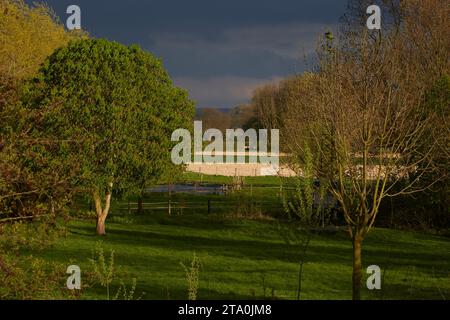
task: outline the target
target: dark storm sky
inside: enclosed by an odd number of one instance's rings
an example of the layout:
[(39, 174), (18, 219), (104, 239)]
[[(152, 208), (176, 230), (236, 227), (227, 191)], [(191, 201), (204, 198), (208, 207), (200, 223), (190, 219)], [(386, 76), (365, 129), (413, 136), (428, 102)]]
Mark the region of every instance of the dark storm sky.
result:
[(304, 56), (313, 57), (317, 36), (329, 29), (334, 29), (345, 9), (347, 0), (178, 0), (125, 0), (46, 0), (48, 4), (54, 8), (63, 23), (67, 20), (66, 7), (72, 4), (80, 5), (82, 15), (82, 28), (88, 31), (92, 36), (110, 39), (126, 44), (138, 43), (142, 47), (160, 57), (176, 85), (189, 90), (191, 98), (196, 101), (198, 107), (231, 107), (248, 101), (254, 88), (262, 84), (273, 81), (285, 76), (305, 70)]

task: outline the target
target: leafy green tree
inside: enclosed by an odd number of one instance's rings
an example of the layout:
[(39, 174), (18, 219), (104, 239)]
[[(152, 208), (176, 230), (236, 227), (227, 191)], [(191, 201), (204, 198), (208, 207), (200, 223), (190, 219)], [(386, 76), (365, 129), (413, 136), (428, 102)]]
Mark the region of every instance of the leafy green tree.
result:
[(184, 167), (173, 165), (170, 158), (170, 152), (173, 144), (170, 140), (173, 131), (179, 128), (183, 128), (192, 131), (193, 121), (195, 113), (195, 109), (193, 103), (189, 100), (185, 91), (177, 88), (173, 88), (166, 98), (166, 102), (160, 105), (157, 121), (143, 124), (149, 135), (150, 143), (144, 141), (142, 148), (146, 148), (146, 154), (148, 158), (144, 161), (137, 162), (130, 174), (135, 183), (135, 188), (121, 191), (125, 194), (135, 193), (139, 194), (139, 202), (138, 211), (142, 214), (143, 206), (143, 195), (146, 188), (150, 185), (165, 182), (171, 182), (184, 171)]
[(105, 223), (110, 207), (113, 190), (120, 194), (128, 194), (138, 192), (151, 179), (157, 180), (174, 168), (170, 161), (171, 133), (175, 128), (185, 127), (192, 121), (194, 108), (185, 91), (174, 87), (160, 60), (136, 46), (128, 47), (117, 43), (104, 40), (80, 40), (69, 43), (68, 47), (58, 50), (48, 58), (40, 70), (38, 75), (27, 87), (24, 94), (24, 99), (29, 109), (42, 116), (36, 118), (32, 133), (35, 137), (52, 139), (60, 142), (57, 157), (62, 161), (69, 161), (72, 167), (75, 166), (77, 174), (76, 185), (85, 192), (90, 194), (94, 200), (97, 217), (97, 234), (101, 235), (105, 234)]
[(60, 212), (59, 208), (68, 200), (67, 186), (67, 176), (60, 175), (65, 171), (51, 158), (52, 148), (52, 142), (48, 140), (42, 141), (33, 139), (29, 135), (31, 122), (29, 113), (20, 103), (20, 92), (24, 81), (33, 77), (46, 58), (57, 48), (66, 46), (71, 39), (82, 38), (86, 36), (84, 32), (66, 32), (62, 24), (58, 22), (50, 8), (41, 4), (28, 5), (22, 0), (0, 0), (0, 164), (0, 223), (27, 219), (49, 213), (53, 215)]
[(43, 4), (36, 3), (32, 5), (28, 5), (22, 0), (0, 0), (0, 114), (1, 130), (6, 127), (4, 121), (10, 119), (11, 112), (7, 107), (18, 102), (18, 90), (23, 80), (28, 79), (34, 76), (45, 59), (58, 48), (66, 45), (71, 40), (86, 37), (85, 31), (65, 31), (63, 26), (56, 18), (51, 8)]
[(27, 5), (23, 0), (0, 0), (0, 231), (0, 299), (61, 298), (60, 291), (61, 277), (65, 277), (65, 267), (58, 265), (45, 263), (40, 259), (23, 256), (21, 249), (40, 249), (47, 246), (64, 233), (54, 217), (62, 214), (64, 206), (70, 198), (70, 188), (68, 178), (71, 174), (63, 164), (51, 155), (54, 149), (53, 141), (33, 139), (29, 134), (32, 123), (29, 120), (31, 115), (20, 103), (20, 94), (23, 83), (35, 75), (43, 62), (57, 48), (65, 46), (72, 39), (85, 37), (84, 32), (66, 32), (62, 24), (58, 22), (50, 8), (42, 4)]

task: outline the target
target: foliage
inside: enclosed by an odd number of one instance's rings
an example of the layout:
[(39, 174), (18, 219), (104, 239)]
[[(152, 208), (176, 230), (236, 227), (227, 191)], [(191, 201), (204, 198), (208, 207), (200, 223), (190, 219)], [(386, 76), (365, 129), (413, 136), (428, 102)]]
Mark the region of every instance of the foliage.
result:
[(45, 141), (33, 139), (29, 134), (31, 124), (29, 110), (24, 109), (20, 102), (20, 94), (23, 81), (33, 77), (40, 66), (49, 55), (57, 48), (65, 46), (72, 39), (87, 37), (83, 32), (65, 32), (63, 27), (56, 19), (50, 8), (37, 4), (30, 7), (21, 0), (1, 0), (0, 6), (0, 62), (0, 217), (27, 217), (50, 213), (55, 214), (69, 200), (67, 175), (68, 171), (63, 168), (60, 163), (51, 158), (52, 150), (55, 146), (53, 141)]
[(136, 284), (137, 282), (136, 278), (133, 278), (132, 281), (131, 287), (128, 289), (122, 280), (121, 285), (118, 290), (115, 296), (114, 295), (114, 300), (135, 300), (134, 297), (135, 292), (136, 288)]
[(201, 262), (195, 252), (194, 253), (193, 258), (191, 262), (191, 266), (189, 268), (185, 266), (182, 262), (180, 263), (184, 269), (186, 274), (186, 279), (188, 286), (188, 299), (191, 300), (197, 300), (198, 295), (199, 279), (199, 275), (201, 266)]
[(436, 147), (433, 154), (434, 160), (435, 171), (425, 175), (420, 180), (420, 184), (424, 187), (431, 185), (428, 189), (421, 193), (393, 199), (384, 203), (381, 209), (385, 211), (395, 210), (396, 214), (392, 219), (395, 225), (419, 230), (432, 231), (436, 231), (450, 227), (450, 209), (448, 205), (450, 202), (450, 155), (449, 151), (450, 139), (450, 76), (444, 74), (427, 92), (424, 98), (423, 106), (428, 112), (438, 114), (437, 118), (426, 138), (426, 143), (431, 144), (435, 143)]
[[(24, 99), (30, 111), (43, 116), (33, 123), (33, 133), (36, 137), (59, 140), (61, 143), (54, 157), (63, 161), (67, 160), (76, 167), (77, 185), (94, 196), (98, 217), (104, 222), (108, 213), (109, 203), (113, 189), (116, 193), (123, 194), (137, 192), (152, 181), (157, 181), (178, 170), (170, 163), (171, 133), (175, 128), (188, 127), (193, 115), (193, 104), (188, 100), (186, 92), (173, 86), (160, 61), (150, 54), (135, 46), (128, 47), (104, 40), (80, 40), (69, 43), (68, 47), (58, 50), (46, 60), (37, 77), (27, 85)], [(105, 199), (104, 208), (100, 202)]]
[(326, 181), (320, 181), (315, 179), (313, 156), (308, 146), (305, 145), (302, 160), (298, 160), (297, 165), (301, 164), (294, 169), (297, 173), (293, 192), (286, 191), (283, 197), (283, 205), (288, 216), (297, 220), (301, 226), (309, 228), (324, 225), (325, 221), (324, 213), (327, 209), (325, 202), (325, 194), (327, 190), (326, 185)]
[(303, 269), (306, 260), (306, 256), (314, 231), (320, 226), (324, 227), (327, 214), (329, 211), (325, 204), (325, 193), (327, 189), (323, 182), (317, 186), (314, 176), (314, 170), (312, 154), (307, 144), (305, 144), (302, 160), (298, 161), (296, 169), (297, 174), (295, 186), (293, 190), (286, 189), (282, 196), (284, 208), (290, 222), (287, 226), (278, 225), (280, 233), (286, 243), (290, 245), (293, 244), (298, 247), (299, 253), (299, 263), (298, 282), (297, 299), (300, 299)]
[(114, 252), (112, 249), (110, 252), (109, 260), (107, 263), (105, 256), (103, 247), (101, 242), (97, 242), (94, 249), (92, 251), (92, 257), (89, 261), (93, 270), (93, 273), (96, 280), (100, 285), (106, 288), (106, 292), (107, 300), (111, 299), (110, 298), (110, 286), (115, 277), (114, 256)]
[(1, 80), (7, 77), (11, 79), (26, 79), (35, 75), (40, 65), (55, 49), (66, 45), (72, 39), (81, 37), (85, 37), (85, 33), (75, 32), (66, 32), (62, 24), (60, 24), (52, 10), (44, 4), (37, 3), (32, 6), (27, 5), (23, 0), (0, 0), (0, 35), (0, 70)]
[(8, 254), (0, 256), (0, 299), (18, 299), (22, 300), (37, 299), (65, 299), (70, 298), (69, 294), (61, 284), (64, 283), (65, 275), (65, 267), (61, 264), (47, 261), (41, 258), (36, 258), (32, 256), (25, 257), (18, 259), (14, 256)]
[(0, 299), (41, 299), (70, 298), (70, 294), (60, 285), (64, 283), (65, 275), (65, 267), (59, 263), (47, 261), (32, 255), (24, 254), (24, 250), (36, 252), (37, 253), (54, 244), (62, 236), (66, 234), (66, 229), (51, 219), (41, 219), (32, 223), (22, 221), (11, 223), (11, 222), (0, 224)]
[(23, 82), (34, 75), (45, 58), (57, 48), (66, 45), (70, 39), (85, 37), (84, 33), (65, 33), (63, 26), (57, 22), (51, 10), (43, 5), (28, 6), (22, 0), (0, 0), (0, 194), (0, 299), (39, 299), (68, 297), (65, 291), (61, 290), (61, 279), (64, 279), (65, 269), (57, 263), (51, 263), (29, 256), (22, 257), (22, 250), (40, 250), (55, 243), (65, 230), (55, 218), (70, 199), (66, 171), (55, 161), (48, 156), (51, 152), (53, 143), (34, 140), (29, 136), (29, 116), (20, 103), (20, 93)]
[(18, 254), (22, 250), (41, 250), (47, 247), (55, 244), (57, 240), (66, 235), (66, 228), (62, 223), (50, 218), (44, 217), (36, 220), (32, 223), (26, 221), (10, 222), (0, 224), (0, 252), (7, 252), (13, 254)]

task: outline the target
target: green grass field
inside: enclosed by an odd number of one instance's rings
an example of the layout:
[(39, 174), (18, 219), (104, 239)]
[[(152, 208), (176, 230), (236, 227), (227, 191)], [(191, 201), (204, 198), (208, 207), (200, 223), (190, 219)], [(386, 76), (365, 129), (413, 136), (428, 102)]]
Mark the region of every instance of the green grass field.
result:
[[(120, 277), (128, 285), (133, 277), (137, 279), (136, 297), (142, 295), (142, 299), (187, 299), (187, 283), (181, 262), (189, 266), (195, 252), (202, 262), (198, 295), (199, 299), (296, 299), (299, 250), (293, 245), (287, 245), (277, 230), (274, 220), (266, 219), (252, 220), (226, 217), (222, 214), (189, 213), (169, 216), (164, 212), (147, 212), (141, 215), (119, 214), (115, 209), (107, 224), (107, 237), (100, 238), (94, 234), (95, 224), (93, 220), (71, 221), (68, 237), (61, 239), (55, 246), (37, 254), (48, 260), (68, 264), (78, 264), (83, 272), (89, 272), (91, 267), (88, 261), (97, 242), (101, 240), (106, 252), (111, 248), (115, 253), (115, 264), (120, 267)], [(363, 290), (363, 299), (450, 299), (450, 238), (384, 229), (374, 229), (364, 242), (363, 257), (364, 268), (372, 264), (379, 265), (383, 271), (382, 290), (376, 291)], [(345, 231), (333, 233), (318, 235), (312, 240), (304, 268), (302, 299), (351, 299), (351, 244)], [(86, 290), (82, 297), (86, 299), (106, 299), (105, 288), (94, 287)], [(112, 293), (117, 291), (119, 279), (113, 282)]]
[[(222, 184), (231, 184), (233, 181), (233, 177), (225, 176), (205, 175), (197, 173), (191, 172), (187, 172), (180, 178), (180, 182), (202, 182)], [(262, 186), (279, 186), (281, 181), (282, 181), (280, 177), (276, 176), (256, 176), (254, 177), (245, 177), (244, 180), (247, 185), (252, 184)], [(284, 183), (289, 183), (292, 178), (282, 178)]]

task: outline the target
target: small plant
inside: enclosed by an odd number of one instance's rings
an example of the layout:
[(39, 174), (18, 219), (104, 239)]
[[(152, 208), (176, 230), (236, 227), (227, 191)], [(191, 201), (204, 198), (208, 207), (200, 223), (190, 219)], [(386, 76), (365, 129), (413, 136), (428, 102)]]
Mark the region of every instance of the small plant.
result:
[(110, 300), (110, 285), (114, 278), (115, 274), (114, 275), (115, 270), (114, 265), (114, 252), (112, 249), (110, 252), (109, 262), (107, 264), (105, 257), (104, 250), (101, 242), (100, 241), (96, 243), (95, 248), (92, 253), (93, 257), (89, 260), (93, 269), (95, 279), (100, 283), (100, 285), (106, 288), (107, 295), (107, 299)]
[[(114, 295), (114, 300), (134, 300), (134, 296), (136, 288), (136, 284), (137, 282), (136, 278), (133, 278), (132, 283), (132, 284), (129, 290), (127, 288), (123, 281), (122, 280), (121, 285), (118, 290), (115, 296)], [(140, 299), (139, 297), (138, 300)]]
[[(120, 268), (115, 267), (114, 255), (114, 251), (110, 250), (109, 262), (105, 257), (105, 253), (101, 241), (96, 243), (95, 248), (92, 253), (92, 259), (89, 259), (93, 270), (92, 275), (93, 280), (98, 283), (102, 286), (106, 288), (107, 300), (110, 300), (110, 288), (112, 283), (118, 276), (116, 271)], [(134, 294), (135, 296), (137, 279), (133, 278), (131, 286), (129, 290), (123, 281), (119, 279), (120, 281), (120, 285), (118, 290), (112, 298), (114, 300), (140, 300), (145, 293), (144, 291), (141, 296), (135, 299)]]
[(303, 268), (306, 261), (307, 254), (313, 234), (314, 229), (325, 226), (325, 216), (329, 216), (329, 211), (324, 206), (326, 189), (325, 184), (319, 182), (319, 186), (315, 185), (312, 154), (308, 144), (305, 143), (304, 150), (301, 161), (298, 161), (303, 165), (296, 171), (302, 173), (296, 179), (295, 187), (293, 192), (282, 194), (283, 205), (289, 221), (288, 225), (283, 225), (278, 224), (278, 229), (282, 237), (288, 245), (292, 244), (298, 247), (299, 253), (299, 263), (297, 297), (299, 301), (302, 289)]
[(194, 253), (190, 268), (186, 267), (182, 262), (180, 263), (184, 269), (186, 274), (186, 278), (188, 285), (188, 299), (191, 300), (197, 300), (198, 289), (199, 283), (199, 276), (201, 265), (200, 259), (197, 256), (195, 252)]

